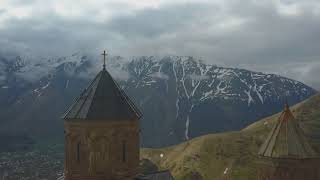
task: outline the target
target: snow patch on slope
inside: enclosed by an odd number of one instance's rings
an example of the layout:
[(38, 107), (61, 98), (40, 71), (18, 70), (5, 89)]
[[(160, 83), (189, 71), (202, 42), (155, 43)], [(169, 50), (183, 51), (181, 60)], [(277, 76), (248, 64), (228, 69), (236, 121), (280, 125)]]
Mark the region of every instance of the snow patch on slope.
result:
[(253, 98), (252, 98), (250, 90), (248, 91), (245, 90), (244, 92), (247, 94), (248, 98), (248, 106), (250, 106), (250, 104), (254, 102)]

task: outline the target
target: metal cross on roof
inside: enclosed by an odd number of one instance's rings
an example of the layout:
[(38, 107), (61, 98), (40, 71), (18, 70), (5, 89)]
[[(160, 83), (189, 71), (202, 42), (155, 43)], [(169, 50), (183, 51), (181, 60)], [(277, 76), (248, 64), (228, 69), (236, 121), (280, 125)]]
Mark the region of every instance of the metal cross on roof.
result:
[(104, 49), (104, 53), (100, 55), (103, 55), (104, 56), (103, 63), (104, 61), (103, 65), (103, 69), (106, 69), (106, 56), (108, 55)]

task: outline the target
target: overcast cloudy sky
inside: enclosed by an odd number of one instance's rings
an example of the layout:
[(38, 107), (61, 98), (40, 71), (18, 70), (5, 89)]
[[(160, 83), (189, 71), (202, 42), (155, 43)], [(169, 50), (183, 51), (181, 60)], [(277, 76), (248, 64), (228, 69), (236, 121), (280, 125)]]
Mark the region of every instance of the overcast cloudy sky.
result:
[(46, 56), (69, 55), (76, 51), (93, 52), (99, 52), (103, 49), (107, 49), (114, 55), (130, 56), (141, 55), (189, 55), (199, 57), (210, 63), (232, 67), (239, 67), (259, 71), (275, 73), (302, 81), (320, 90), (320, 0), (188, 0), (58, 0), (0, 0), (0, 53), (20, 53)]

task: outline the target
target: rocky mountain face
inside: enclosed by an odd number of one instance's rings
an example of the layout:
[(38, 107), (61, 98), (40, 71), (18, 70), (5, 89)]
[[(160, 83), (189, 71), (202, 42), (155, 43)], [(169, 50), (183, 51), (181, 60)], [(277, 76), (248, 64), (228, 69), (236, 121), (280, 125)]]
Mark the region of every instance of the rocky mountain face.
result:
[[(225, 68), (206, 64), (192, 57), (179, 57), (175, 56), (159, 57), (141, 57), (126, 59), (119, 57), (112, 57), (108, 62), (107, 68), (123, 88), (142, 111), (144, 115), (141, 121), (141, 129), (142, 147), (158, 147), (175, 144), (204, 134), (234, 130), (238, 130), (257, 120), (280, 111), (285, 101), (294, 104), (314, 95), (316, 91), (300, 82), (276, 75), (259, 73), (241, 69)], [(83, 56), (79, 53), (68, 57), (63, 57), (46, 59), (42, 58), (18, 57), (12, 59), (0, 58), (0, 132), (9, 132), (26, 133), (38, 140), (57, 139), (61, 140), (63, 135), (63, 121), (60, 117), (67, 108), (100, 69), (100, 60), (91, 56)]]

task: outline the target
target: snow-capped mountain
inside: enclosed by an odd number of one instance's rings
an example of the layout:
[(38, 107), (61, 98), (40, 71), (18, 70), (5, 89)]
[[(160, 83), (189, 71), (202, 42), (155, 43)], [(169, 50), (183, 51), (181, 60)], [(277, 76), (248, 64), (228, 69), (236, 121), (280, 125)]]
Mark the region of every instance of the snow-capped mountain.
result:
[[(178, 143), (191, 138), (210, 133), (240, 129), (257, 120), (281, 110), (285, 101), (293, 104), (301, 101), (316, 93), (316, 91), (300, 82), (276, 75), (259, 73), (241, 69), (225, 68), (206, 64), (192, 57), (178, 57), (174, 56), (160, 57), (146, 57), (142, 56), (125, 59), (121, 57), (111, 57), (107, 68), (123, 88), (141, 109), (144, 115), (141, 121), (143, 147), (156, 147)], [(1, 122), (3, 131), (13, 126), (17, 131), (30, 132), (33, 136), (52, 137), (62, 133), (62, 122), (59, 117), (99, 70), (101, 65), (100, 61), (97, 57), (83, 56), (78, 53), (68, 57), (35, 60), (19, 57), (11, 61), (0, 59), (0, 64), (4, 65), (0, 70), (0, 99), (7, 100), (1, 104)], [(19, 80), (24, 86), (15, 86)], [(5, 99), (10, 96), (10, 101)]]

